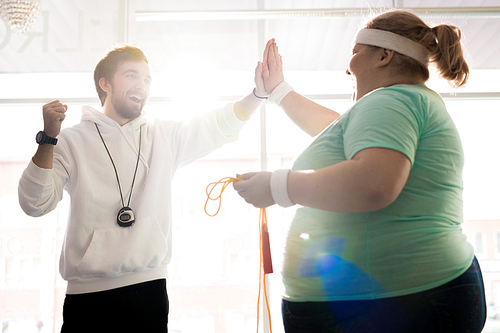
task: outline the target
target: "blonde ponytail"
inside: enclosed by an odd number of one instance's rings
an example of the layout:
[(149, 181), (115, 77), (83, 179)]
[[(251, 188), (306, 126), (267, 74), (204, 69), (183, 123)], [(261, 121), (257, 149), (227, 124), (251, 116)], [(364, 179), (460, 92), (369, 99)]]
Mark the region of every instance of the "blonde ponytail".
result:
[(431, 29), (436, 37), (437, 43), (436, 47), (431, 52), (431, 60), (436, 66), (441, 76), (450, 82), (453, 86), (458, 87), (465, 85), (469, 76), (469, 68), (464, 58), (462, 47), (460, 42), (461, 38), (461, 32), (459, 28), (451, 25), (438, 25)]

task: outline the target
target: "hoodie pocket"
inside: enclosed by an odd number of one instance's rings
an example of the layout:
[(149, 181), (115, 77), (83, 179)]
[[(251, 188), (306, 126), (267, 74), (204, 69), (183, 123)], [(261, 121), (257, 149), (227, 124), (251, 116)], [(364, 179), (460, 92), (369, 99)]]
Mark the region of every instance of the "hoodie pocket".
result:
[(125, 228), (119, 227), (100, 229), (93, 230), (91, 242), (80, 263), (77, 268), (82, 278), (103, 277), (115, 277), (121, 274), (131, 272), (139, 272), (151, 268), (157, 267), (162, 263), (166, 256), (167, 252), (166, 239), (155, 217), (138, 220), (132, 227)]

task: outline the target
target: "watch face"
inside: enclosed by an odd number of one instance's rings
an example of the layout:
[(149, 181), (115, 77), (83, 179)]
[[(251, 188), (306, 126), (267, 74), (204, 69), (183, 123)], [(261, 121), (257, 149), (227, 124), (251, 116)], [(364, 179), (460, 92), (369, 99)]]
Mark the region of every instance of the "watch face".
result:
[(36, 142), (38, 143), (42, 143), (43, 139), (43, 132), (41, 131), (37, 133), (36, 138)]
[(36, 142), (41, 145), (42, 144), (46, 144), (46, 143), (54, 145), (56, 145), (58, 140), (57, 138), (54, 138), (47, 136), (45, 132), (41, 131), (37, 133), (36, 138)]

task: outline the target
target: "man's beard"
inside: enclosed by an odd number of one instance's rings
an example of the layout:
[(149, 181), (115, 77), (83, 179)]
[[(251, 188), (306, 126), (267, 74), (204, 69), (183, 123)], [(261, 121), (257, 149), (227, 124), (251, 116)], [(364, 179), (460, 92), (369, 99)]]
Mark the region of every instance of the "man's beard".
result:
[(118, 96), (114, 95), (111, 96), (111, 102), (116, 112), (123, 118), (131, 120), (139, 117), (145, 104), (145, 100), (141, 101), (141, 103), (137, 103), (132, 104), (132, 102), (128, 102), (128, 93), (123, 99)]

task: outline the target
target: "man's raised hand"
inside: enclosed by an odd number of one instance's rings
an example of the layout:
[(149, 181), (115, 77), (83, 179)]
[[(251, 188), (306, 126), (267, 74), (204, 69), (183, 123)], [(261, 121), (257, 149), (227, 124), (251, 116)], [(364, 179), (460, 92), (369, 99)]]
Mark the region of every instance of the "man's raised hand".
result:
[(48, 103), (43, 106), (44, 131), (49, 137), (56, 137), (60, 133), (61, 129), (61, 125), (65, 118), (65, 113), (69, 107), (58, 100), (55, 100), (49, 103)]

